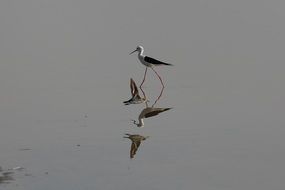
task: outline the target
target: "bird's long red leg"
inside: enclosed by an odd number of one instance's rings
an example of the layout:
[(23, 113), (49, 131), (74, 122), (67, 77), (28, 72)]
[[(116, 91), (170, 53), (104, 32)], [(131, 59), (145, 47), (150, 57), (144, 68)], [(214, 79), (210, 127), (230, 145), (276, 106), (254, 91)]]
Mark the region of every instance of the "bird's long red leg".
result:
[(146, 76), (147, 72), (147, 67), (146, 67), (143, 80), (141, 84), (140, 85), (140, 89), (145, 81)]
[(164, 88), (165, 87), (163, 82), (159, 74), (151, 67), (151, 68), (156, 74), (158, 76), (163, 87)]

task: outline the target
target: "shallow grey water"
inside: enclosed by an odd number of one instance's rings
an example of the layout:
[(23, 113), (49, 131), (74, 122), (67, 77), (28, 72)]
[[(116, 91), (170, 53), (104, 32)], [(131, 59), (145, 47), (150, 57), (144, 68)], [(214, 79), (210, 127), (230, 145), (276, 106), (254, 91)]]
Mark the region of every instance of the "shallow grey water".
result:
[[(5, 189), (98, 189), (102, 188), (113, 189), (185, 189), (189, 188), (198, 189), (270, 189), (280, 189), (284, 187), (283, 179), (285, 170), (283, 162), (284, 152), (284, 133), (282, 112), (283, 108), (278, 99), (278, 92), (271, 91), (276, 98), (272, 99), (256, 93), (248, 87), (246, 81), (239, 86), (238, 92), (232, 92), (230, 86), (223, 84), (217, 79), (208, 82), (216, 85), (202, 86), (183, 86), (183, 82), (178, 79), (165, 80), (167, 85), (161, 98), (157, 103), (160, 107), (173, 107), (173, 109), (154, 117), (145, 119), (145, 128), (137, 128), (130, 119), (137, 119), (139, 113), (144, 108), (144, 104), (123, 106), (122, 101), (129, 98), (128, 80), (116, 87), (101, 87), (106, 93), (116, 91), (117, 96), (106, 95), (106, 98), (100, 99), (100, 103), (90, 101), (90, 105), (84, 104), (84, 99), (81, 106), (71, 108), (67, 106), (60, 106), (60, 102), (51, 103), (45, 103), (37, 108), (37, 112), (23, 114), (11, 111), (9, 119), (3, 118), (1, 128), (1, 166), (7, 169), (19, 166), (25, 167), (25, 171), (15, 171), (15, 181), (5, 185)], [(124, 133), (131, 133), (151, 136), (142, 143), (134, 159), (129, 158), (130, 141), (122, 138)], [(150, 73), (146, 86), (145, 91), (155, 95), (149, 97), (153, 101), (159, 93), (159, 85)], [(177, 72), (178, 68), (160, 68), (163, 77), (172, 72)], [(45, 113), (45, 106), (61, 107), (60, 111), (56, 109), (49, 113)], [(264, 89), (256, 85), (255, 90)], [(180, 84), (176, 86), (175, 81)]]
[[(252, 190), (285, 189), (285, 167), (283, 163), (285, 153), (284, 126), (285, 98), (284, 82), (284, 12), (279, 8), (284, 7), (284, 2), (274, 1), (267, 2), (251, 1), (196, 1), (192, 2), (154, 1), (137, 2), (87, 1), (74, 2), (60, 1), (28, 1), (0, 2), (1, 41), (0, 46), (0, 122), (0, 165), (4, 171), (12, 171), (14, 180), (7, 184), (0, 184), (0, 189), (11, 190), (19, 189), (26, 190), (114, 189), (118, 190), (135, 189), (199, 189), (204, 190), (223, 189), (227, 190), (254, 189)], [(139, 64), (136, 55), (127, 55), (139, 44), (145, 47), (146, 54), (173, 63), (174, 67), (160, 67), (156, 69), (162, 76), (166, 85), (161, 97), (155, 106), (174, 108), (154, 117), (146, 118), (144, 128), (137, 128), (130, 120), (137, 119), (140, 112), (145, 108), (145, 104), (124, 106), (122, 102), (130, 98), (129, 80), (131, 76), (138, 83), (142, 80), (144, 67)], [(152, 104), (160, 94), (161, 86), (154, 74), (150, 70), (144, 89)], [(142, 142), (134, 158), (130, 160), (131, 141), (122, 137), (127, 133), (151, 136)], [(12, 170), (21, 166), (23, 170)]]

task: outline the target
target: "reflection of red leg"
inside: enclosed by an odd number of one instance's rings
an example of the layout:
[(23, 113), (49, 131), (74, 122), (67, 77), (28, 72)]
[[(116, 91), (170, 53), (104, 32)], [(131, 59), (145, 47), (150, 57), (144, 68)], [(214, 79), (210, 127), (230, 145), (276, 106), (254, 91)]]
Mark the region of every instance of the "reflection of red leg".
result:
[(164, 86), (163, 86), (159, 95), (158, 98), (157, 98), (152, 106), (153, 108), (154, 106), (158, 101), (161, 97), (164, 90)]
[(141, 88), (145, 80), (147, 71), (147, 67), (146, 67), (143, 80), (141, 84), (140, 83), (140, 88)]
[(163, 87), (164, 89), (164, 85), (162, 80), (158, 73), (151, 67), (152, 69), (156, 74), (158, 76)]

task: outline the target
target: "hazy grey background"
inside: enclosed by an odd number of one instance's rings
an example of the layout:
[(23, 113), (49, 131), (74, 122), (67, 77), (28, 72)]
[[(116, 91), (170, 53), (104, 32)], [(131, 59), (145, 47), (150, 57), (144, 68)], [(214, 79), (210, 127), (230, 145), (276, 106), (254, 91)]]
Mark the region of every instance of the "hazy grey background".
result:
[[(20, 166), (25, 167), (30, 176), (19, 173), (14, 183), (0, 187), (0, 189), (48, 190), (53, 189), (114, 189), (118, 190), (135, 189), (153, 189), (238, 190), (242, 189), (261, 190), (283, 190), (285, 186), (285, 137), (284, 121), (285, 103), (284, 75), (285, 65), (285, 25), (285, 2), (281, 0), (209, 0), (179, 1), (147, 0), (141, 1), (47, 0), (2, 0), (0, 4), (0, 164), (5, 169)], [(146, 54), (173, 63), (175, 67), (158, 68), (166, 84), (164, 94), (157, 106), (175, 108), (156, 117), (145, 120), (145, 128), (137, 129), (130, 123), (130, 119), (136, 119), (144, 105), (123, 106), (122, 101), (129, 99), (129, 78), (133, 77), (138, 83), (142, 79), (144, 68), (139, 64), (136, 56), (128, 54), (138, 45), (144, 45)], [(134, 160), (128, 158), (130, 142), (121, 136), (126, 132), (150, 135), (149, 139), (143, 143)], [(159, 92), (159, 82), (150, 71), (145, 87), (146, 92), (153, 100)], [(22, 148), (32, 148), (28, 151), (18, 151)]]

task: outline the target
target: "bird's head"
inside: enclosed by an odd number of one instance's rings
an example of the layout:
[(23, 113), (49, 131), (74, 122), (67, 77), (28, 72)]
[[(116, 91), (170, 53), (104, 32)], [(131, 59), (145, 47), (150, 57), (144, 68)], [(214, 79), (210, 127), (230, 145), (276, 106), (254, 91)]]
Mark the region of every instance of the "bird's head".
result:
[(138, 127), (144, 127), (144, 124), (143, 123), (139, 123), (135, 120), (131, 120), (133, 123), (134, 124)]
[(137, 46), (137, 47), (134, 51), (129, 54), (131, 54), (138, 51), (138, 52), (142, 52), (143, 51), (143, 47), (141, 46)]

